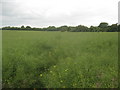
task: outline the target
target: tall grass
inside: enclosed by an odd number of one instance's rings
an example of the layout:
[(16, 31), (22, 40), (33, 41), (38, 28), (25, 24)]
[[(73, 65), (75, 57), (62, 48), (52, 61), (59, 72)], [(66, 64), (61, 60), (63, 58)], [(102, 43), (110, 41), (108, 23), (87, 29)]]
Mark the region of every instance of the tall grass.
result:
[(0, 89), (2, 89), (2, 30), (0, 30)]
[(21, 31), (23, 32), (17, 31), (3, 31), (3, 87), (16, 88), (36, 87), (37, 88), (43, 87), (50, 88), (114, 88), (118, 87), (118, 75), (118, 36), (117, 32), (110, 33), (106, 32), (72, 32), (39, 32), (35, 31), (27, 32)]

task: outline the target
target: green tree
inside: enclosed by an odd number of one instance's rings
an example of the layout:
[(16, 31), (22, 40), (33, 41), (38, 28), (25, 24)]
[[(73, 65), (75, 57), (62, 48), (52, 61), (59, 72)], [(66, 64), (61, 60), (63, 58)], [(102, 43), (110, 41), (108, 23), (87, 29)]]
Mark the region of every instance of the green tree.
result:
[(56, 31), (56, 27), (54, 26), (50, 26), (45, 30), (50, 31)]
[(22, 31), (24, 29), (26, 28), (23, 26), (21, 26)]
[(66, 26), (62, 26), (58, 29), (60, 29), (60, 31), (64, 32), (65, 31), (69, 31), (69, 27), (65, 25)]
[(26, 28), (32, 28), (30, 26), (26, 26)]
[(76, 28), (77, 27), (69, 27), (69, 31), (72, 32), (74, 32)]
[(89, 31), (89, 28), (85, 26), (82, 25), (78, 25), (75, 30), (77, 32), (85, 32)]
[(120, 25), (118, 25), (118, 32), (120, 32)]
[(108, 27), (108, 23), (104, 22), (101, 22), (98, 27), (103, 28), (107, 28)]
[(112, 32), (117, 32), (118, 31), (118, 27), (117, 24), (112, 24), (109, 28), (109, 30), (107, 31)]
[(32, 28), (30, 26), (26, 26), (26, 29), (29, 30)]
[(101, 30), (101, 28), (93, 26), (90, 27), (90, 32), (100, 32)]

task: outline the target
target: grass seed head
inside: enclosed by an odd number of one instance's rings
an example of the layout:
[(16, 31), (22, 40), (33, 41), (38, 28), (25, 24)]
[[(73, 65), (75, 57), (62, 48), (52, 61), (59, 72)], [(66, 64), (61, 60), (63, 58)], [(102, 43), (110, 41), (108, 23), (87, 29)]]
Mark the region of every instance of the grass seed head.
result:
[(61, 80), (60, 82), (62, 83), (64, 81)]
[(68, 71), (68, 69), (64, 70), (67, 71)]
[(40, 78), (41, 77), (44, 75), (40, 74)]

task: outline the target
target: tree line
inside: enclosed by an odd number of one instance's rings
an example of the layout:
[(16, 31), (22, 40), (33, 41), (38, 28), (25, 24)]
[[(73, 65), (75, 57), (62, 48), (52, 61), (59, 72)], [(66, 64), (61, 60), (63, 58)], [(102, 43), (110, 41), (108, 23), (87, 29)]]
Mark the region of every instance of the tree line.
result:
[(109, 24), (105, 22), (101, 22), (98, 26), (92, 26), (88, 28), (88, 27), (83, 25), (73, 26), (66, 26), (66, 25), (58, 27), (52, 26), (50, 26), (46, 28), (33, 28), (29, 26), (14, 27), (6, 26), (8, 27), (3, 27), (2, 30), (22, 30), (37, 31), (57, 31), (66, 32), (64, 31), (73, 32), (118, 32), (120, 29), (120, 25), (116, 24), (109, 25)]

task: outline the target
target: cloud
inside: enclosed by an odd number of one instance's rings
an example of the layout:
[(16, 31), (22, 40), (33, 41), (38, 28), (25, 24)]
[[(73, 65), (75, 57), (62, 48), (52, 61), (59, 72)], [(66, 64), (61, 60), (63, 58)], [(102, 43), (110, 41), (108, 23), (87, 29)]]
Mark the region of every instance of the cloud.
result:
[(2, 8), (3, 26), (15, 26), (28, 25), (38, 27), (55, 26), (70, 25), (74, 26), (75, 25), (80, 25), (80, 24), (89, 26), (92, 25), (97, 25), (101, 22), (104, 21), (110, 23), (110, 24), (117, 23), (117, 19), (118, 19), (117, 15), (118, 15), (117, 9), (118, 1), (116, 0), (77, 0), (5, 0), (3, 1), (2, 2)]
[(120, 24), (120, 2), (119, 0), (118, 7), (118, 24)]

